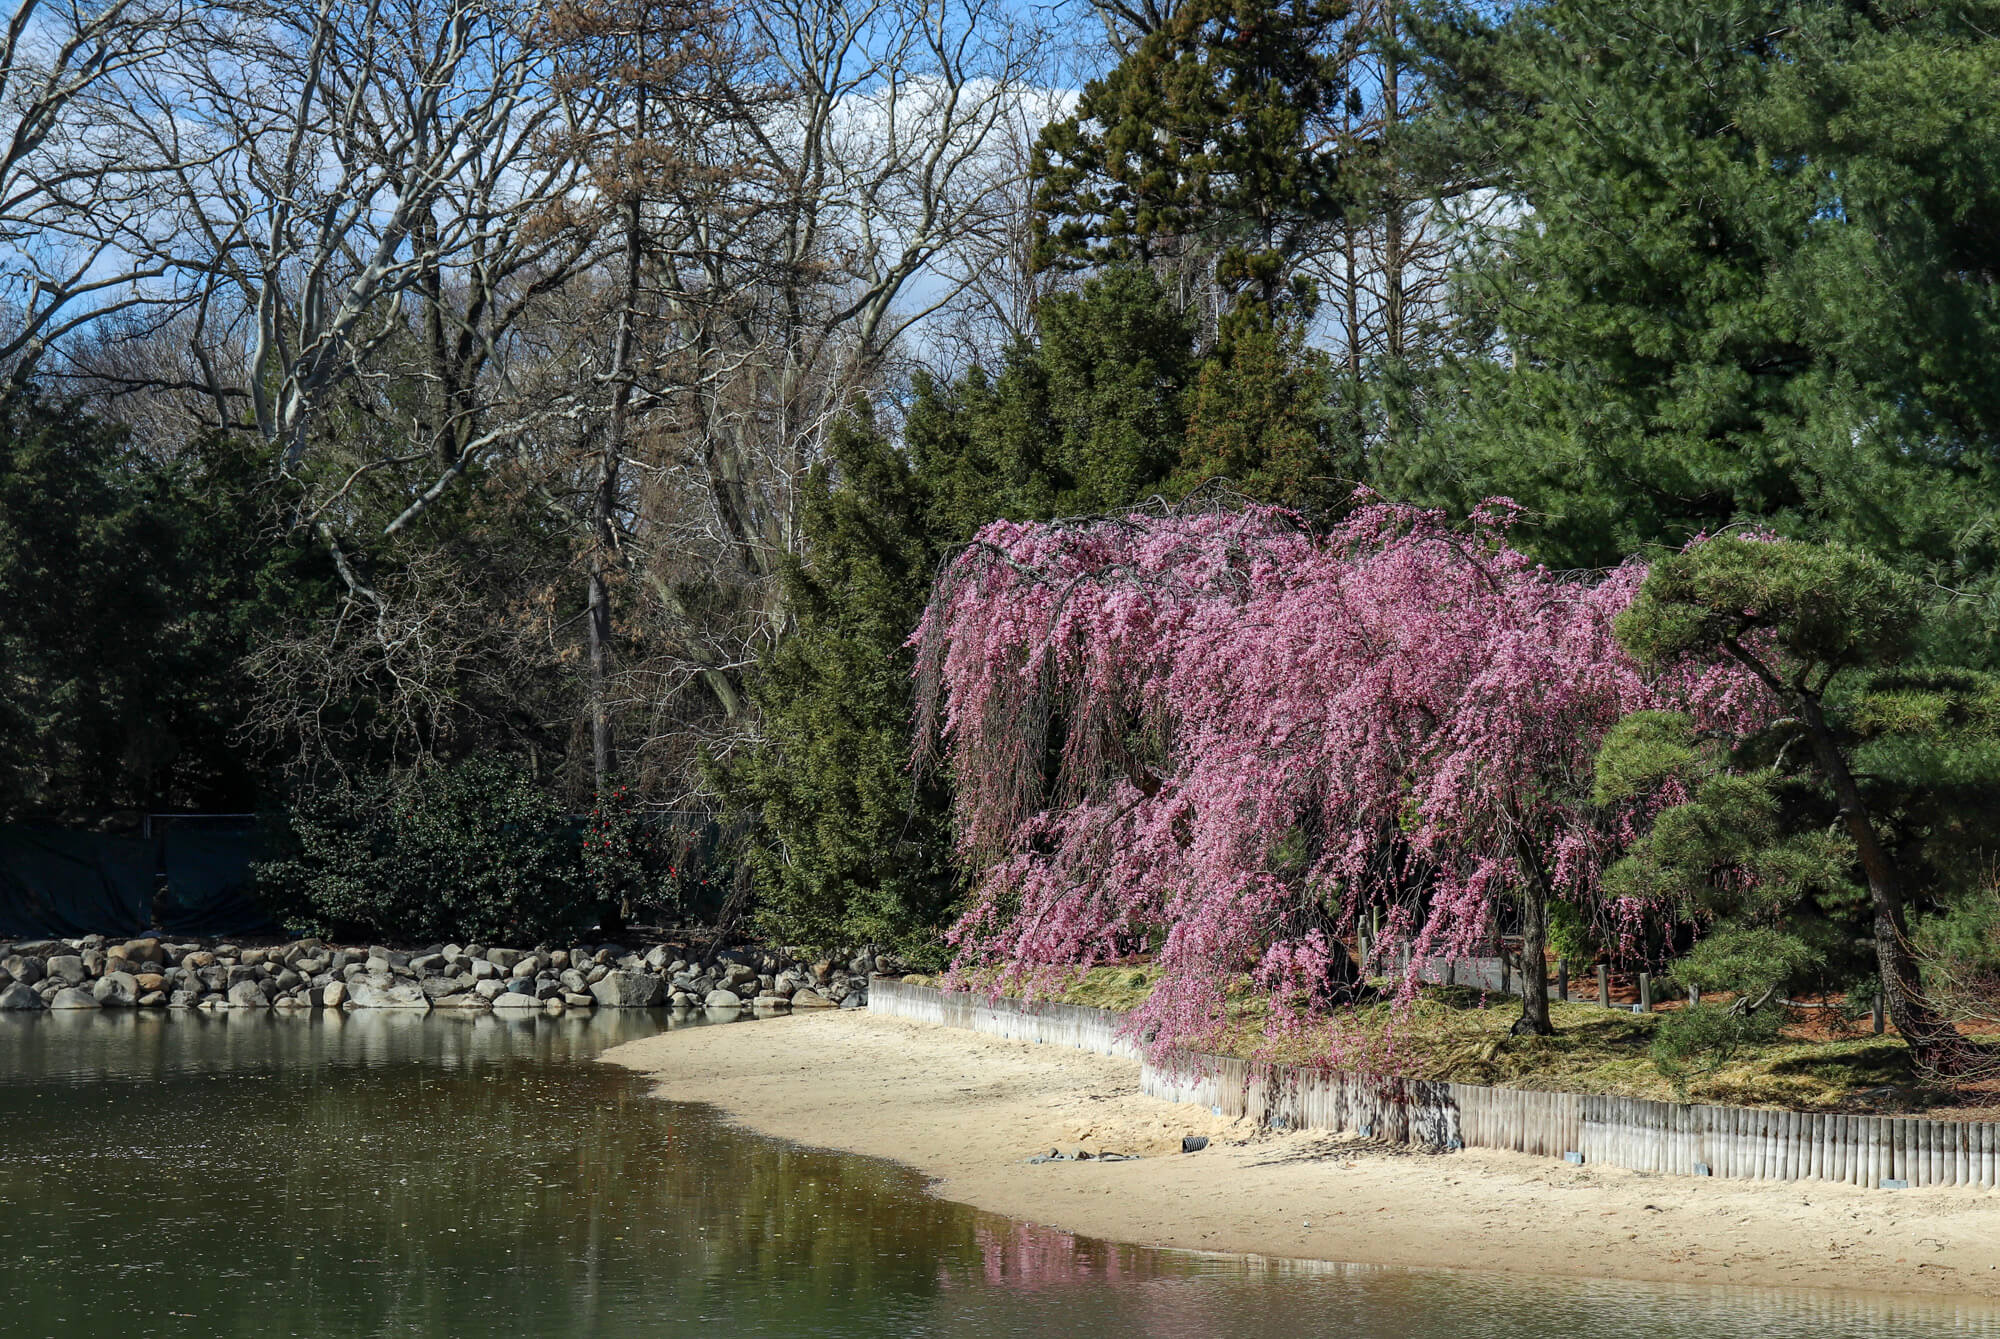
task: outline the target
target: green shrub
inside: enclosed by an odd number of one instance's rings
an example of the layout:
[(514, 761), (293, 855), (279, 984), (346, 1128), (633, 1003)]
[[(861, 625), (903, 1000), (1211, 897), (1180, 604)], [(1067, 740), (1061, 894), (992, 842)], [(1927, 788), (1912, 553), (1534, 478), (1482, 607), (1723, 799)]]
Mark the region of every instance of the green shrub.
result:
[(367, 936), (428, 941), (452, 939), (521, 944), (555, 940), (586, 928), (598, 918), (599, 906), (589, 891), (578, 835), (560, 808), (511, 763), (493, 759), (472, 759), (450, 765), (432, 765), (396, 778), (378, 777), (302, 793), (285, 816), (288, 856), (257, 866), (259, 889), (293, 932), (331, 937)]
[(1820, 965), (1822, 958), (1812, 947), (1779, 929), (1760, 927), (1722, 929), (1699, 941), (1685, 957), (1675, 963), (1663, 980), (1710, 995), (1732, 991), (1737, 998), (1726, 1004), (1708, 1000), (1665, 1015), (1655, 1030), (1651, 1053), (1655, 1066), (1685, 1100), (1691, 1078), (1724, 1068), (1746, 1048), (1776, 1040), (1791, 1012), (1783, 993), (1790, 982)]
[(1741, 1000), (1729, 1005), (1705, 1002), (1662, 1015), (1653, 1035), (1651, 1057), (1660, 1074), (1674, 1084), (1677, 1095), (1685, 1101), (1691, 1079), (1714, 1072), (1732, 1062), (1746, 1047), (1776, 1041), (1787, 1018), (1786, 1009), (1768, 1006), (1748, 1011)]

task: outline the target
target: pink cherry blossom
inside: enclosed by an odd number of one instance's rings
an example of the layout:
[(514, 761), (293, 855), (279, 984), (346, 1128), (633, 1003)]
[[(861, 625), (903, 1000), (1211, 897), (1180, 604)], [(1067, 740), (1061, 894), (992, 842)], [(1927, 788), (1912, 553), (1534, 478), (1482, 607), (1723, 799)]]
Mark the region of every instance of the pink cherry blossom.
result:
[(1325, 1009), (1326, 964), (1349, 950), (1337, 939), (1370, 912), (1417, 954), (1464, 954), (1496, 932), (1499, 914), (1535, 870), (1611, 935), (1630, 934), (1662, 909), (1604, 903), (1600, 875), (1666, 795), (1606, 811), (1589, 803), (1594, 754), (1607, 728), (1634, 709), (1680, 709), (1711, 723), (1766, 711), (1760, 687), (1725, 667), (1649, 676), (1615, 642), (1611, 625), (1645, 576), (1640, 563), (1585, 576), (1550, 573), (1507, 544), (1514, 504), (1492, 500), (1456, 529), (1441, 514), (1368, 500), (1323, 535), (1278, 509), (1127, 515), (1086, 522), (990, 524), (944, 572), (917, 635), (922, 761), (941, 759), (956, 781), (961, 851), (981, 874), (968, 910), (950, 932), (959, 976), (979, 967), (1033, 996), (1142, 943), (1156, 952), (1163, 980), (1131, 1024), (1163, 1045), (1201, 1045), (1221, 1028), (1226, 987), (1246, 970), (1268, 994), (1281, 1027)]

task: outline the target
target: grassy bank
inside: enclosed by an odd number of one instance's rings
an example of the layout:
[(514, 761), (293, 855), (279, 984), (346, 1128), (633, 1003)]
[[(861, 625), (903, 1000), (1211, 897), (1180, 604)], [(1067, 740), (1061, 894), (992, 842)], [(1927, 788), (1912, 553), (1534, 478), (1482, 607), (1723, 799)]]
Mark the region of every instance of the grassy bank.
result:
[[(1947, 1094), (1920, 1086), (1901, 1038), (1840, 1027), (1832, 1010), (1816, 1011), (1771, 1043), (1746, 1047), (1729, 1065), (1691, 1080), (1684, 1095), (1654, 1065), (1649, 1048), (1661, 1017), (1583, 1003), (1552, 1003), (1556, 1036), (1512, 1036), (1508, 1030), (1520, 1014), (1517, 1001), (1460, 988), (1427, 988), (1412, 1008), (1400, 1010), (1387, 1003), (1364, 1006), (1281, 1035), (1272, 1028), (1264, 1001), (1245, 984), (1231, 1001), (1229, 1027), (1209, 1049), (1223, 1054), (1288, 1063), (1322, 1063), (1469, 1083), (1816, 1111), (1874, 1112), (1955, 1109), (1970, 1118), (1991, 1095), (1977, 1091)], [(1098, 967), (1059, 998), (1066, 1003), (1118, 1010), (1132, 1009), (1145, 1000), (1159, 980), (1156, 968)]]

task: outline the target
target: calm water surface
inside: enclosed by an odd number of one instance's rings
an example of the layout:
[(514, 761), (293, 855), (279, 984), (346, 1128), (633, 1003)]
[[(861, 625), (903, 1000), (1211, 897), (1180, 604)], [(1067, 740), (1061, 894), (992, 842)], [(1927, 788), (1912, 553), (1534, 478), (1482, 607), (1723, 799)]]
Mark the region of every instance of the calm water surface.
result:
[[(584, 1062), (603, 1048), (671, 1025), (663, 1015), (629, 1013), (520, 1021), (428, 1015), (147, 1014), (0, 1015), (0, 1334), (7, 1339), (109, 1339), (113, 1336), (361, 1336), (738, 1339), (754, 1336), (1178, 1336), (1508, 1339), (1541, 1334), (1616, 1339), (2000, 1334), (2000, 1318), (1987, 1309), (1883, 1300), (1607, 1285), (1202, 1257), (1113, 1245), (999, 1219), (925, 1196), (916, 1178), (881, 1163), (800, 1149), (723, 1129), (704, 1107), (658, 1103), (625, 1071)], [(868, 1109), (828, 1109), (829, 1124), (869, 1120)]]

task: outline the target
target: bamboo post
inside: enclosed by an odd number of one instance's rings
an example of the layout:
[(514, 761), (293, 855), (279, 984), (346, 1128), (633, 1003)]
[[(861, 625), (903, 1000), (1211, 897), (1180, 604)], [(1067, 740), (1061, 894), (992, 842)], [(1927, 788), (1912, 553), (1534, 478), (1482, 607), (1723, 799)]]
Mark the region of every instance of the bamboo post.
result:
[(1652, 1009), (1651, 981), (1650, 974), (1642, 971), (1638, 974), (1640, 1002), (1640, 1011), (1650, 1013)]
[(1567, 959), (1559, 959), (1557, 967), (1557, 991), (1558, 999), (1563, 1002), (1569, 1002), (1569, 973)]
[(1596, 967), (1598, 990), (1598, 1001), (1601, 1007), (1610, 1007), (1609, 976), (1608, 966), (1601, 964)]

